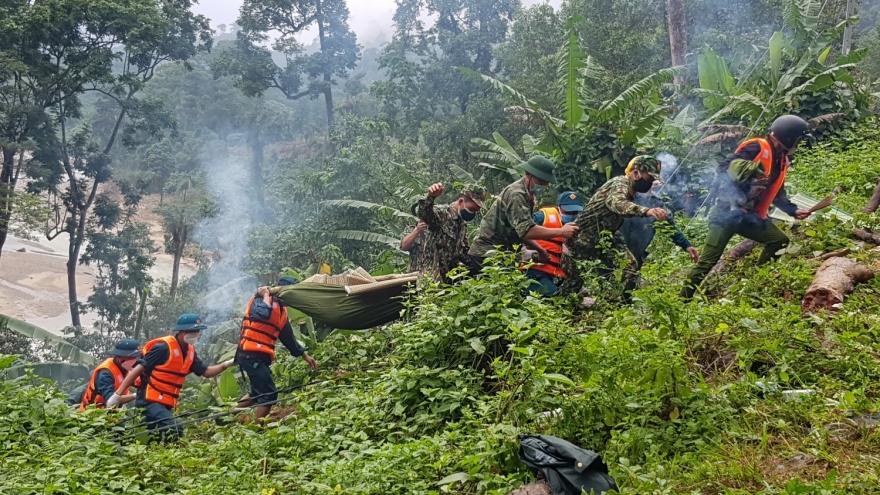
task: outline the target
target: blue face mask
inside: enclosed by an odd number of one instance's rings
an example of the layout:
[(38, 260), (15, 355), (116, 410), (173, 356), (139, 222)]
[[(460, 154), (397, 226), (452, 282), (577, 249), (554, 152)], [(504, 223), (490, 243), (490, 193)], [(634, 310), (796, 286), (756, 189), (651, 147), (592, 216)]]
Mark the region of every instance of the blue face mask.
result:
[(542, 185), (534, 185), (530, 192), (535, 198), (542, 196), (546, 189), (546, 186)]
[(571, 214), (563, 213), (561, 216), (562, 223), (564, 224), (568, 223), (573, 222), (577, 219), (577, 214)]

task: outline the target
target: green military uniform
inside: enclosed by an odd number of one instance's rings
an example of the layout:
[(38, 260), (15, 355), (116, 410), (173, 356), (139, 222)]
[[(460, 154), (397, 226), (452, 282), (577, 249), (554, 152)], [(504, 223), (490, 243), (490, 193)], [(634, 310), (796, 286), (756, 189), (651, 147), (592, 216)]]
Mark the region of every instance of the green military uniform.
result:
[(530, 229), (536, 225), (532, 216), (534, 205), (534, 196), (528, 191), (524, 178), (513, 183), (504, 188), (482, 219), (477, 237), (468, 252), (470, 260), (472, 271), (479, 271), (488, 252), (495, 249), (500, 245), (502, 249), (511, 250), (514, 245), (522, 243), (522, 239)]
[[(600, 260), (606, 269), (602, 270), (602, 276), (609, 276), (618, 264), (621, 256), (625, 257), (624, 276), (624, 283), (627, 290), (634, 288), (638, 277), (638, 265), (634, 256), (627, 248), (624, 240), (619, 230), (626, 217), (645, 217), (649, 209), (633, 202), (634, 195), (633, 182), (626, 176), (617, 176), (601, 186), (585, 205), (583, 210), (578, 216), (576, 222), (579, 228), (578, 233), (566, 243), (570, 252), (563, 260), (563, 269), (568, 276), (560, 288), (561, 293), (576, 293), (582, 288), (583, 282), (581, 275), (575, 263), (576, 260)], [(611, 234), (611, 249), (603, 249), (600, 245), (603, 231)]]
[(436, 281), (448, 281), (446, 277), (447, 273), (459, 265), (460, 261), (465, 263), (469, 247), (467, 231), (467, 223), (456, 215), (452, 210), (452, 205), (435, 205), (433, 198), (426, 198), (418, 201), (417, 212), (418, 217), (427, 224), (425, 243), (423, 247), (422, 263), (418, 270), (422, 273), (428, 273)]
[[(688, 281), (681, 291), (681, 297), (691, 298), (700, 284), (722, 256), (730, 239), (736, 234), (763, 244), (764, 248), (758, 260), (759, 264), (778, 257), (777, 253), (788, 245), (790, 239), (769, 218), (763, 219), (753, 212), (758, 200), (766, 188), (757, 184), (757, 179), (766, 178), (764, 167), (757, 159), (762, 147), (755, 142), (745, 146), (725, 162), (721, 162), (719, 176), (716, 180), (716, 201), (709, 213), (709, 230), (706, 241), (700, 252), (700, 262), (688, 273)], [(793, 217), (798, 208), (787, 197), (783, 186), (772, 201), (774, 205)], [(784, 155), (773, 151), (773, 172), (768, 182), (774, 183), (782, 169), (781, 162)]]
[[(426, 234), (423, 232), (416, 237), (408, 251), (409, 255), (409, 272), (415, 272), (426, 273), (430, 265), (426, 259), (425, 244), (425, 240)], [(405, 231), (403, 237), (408, 236), (417, 227), (413, 225), (413, 227)]]
[[(416, 215), (427, 225), (425, 238), (422, 247), (423, 251), (418, 270), (422, 273), (429, 273), (434, 280), (450, 283), (447, 273), (462, 263), (467, 265), (469, 248), (467, 222), (458, 215), (453, 209), (453, 205), (434, 205), (434, 198), (428, 197), (419, 201), (416, 206)], [(461, 195), (466, 197), (481, 208), (487, 195), (485, 188), (475, 185), (468, 185), (462, 190)]]

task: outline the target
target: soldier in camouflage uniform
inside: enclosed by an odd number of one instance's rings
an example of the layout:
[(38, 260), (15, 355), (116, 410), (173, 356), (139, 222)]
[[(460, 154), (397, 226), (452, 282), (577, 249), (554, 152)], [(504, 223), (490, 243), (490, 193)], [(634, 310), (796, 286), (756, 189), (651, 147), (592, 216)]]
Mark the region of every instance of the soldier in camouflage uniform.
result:
[[(653, 156), (641, 155), (632, 159), (627, 168), (625, 175), (613, 178), (598, 189), (578, 216), (576, 222), (580, 229), (577, 235), (567, 242), (569, 253), (563, 260), (562, 268), (569, 275), (559, 290), (563, 293), (576, 293), (582, 288), (583, 282), (575, 260), (599, 260), (605, 268), (600, 273), (604, 276), (610, 276), (616, 266), (621, 265), (621, 257), (625, 258), (623, 269), (625, 296), (634, 288), (638, 277), (638, 265), (632, 253), (626, 248), (626, 244), (619, 230), (625, 218), (632, 217), (651, 217), (662, 221), (668, 217), (665, 208), (646, 208), (633, 202), (635, 192), (649, 192), (655, 179), (659, 179), (661, 163)], [(603, 247), (603, 233), (611, 234), (610, 246)]]
[(548, 228), (536, 225), (532, 215), (535, 204), (535, 197), (540, 197), (548, 184), (555, 180), (555, 164), (545, 157), (535, 156), (519, 166), (525, 173), (524, 177), (503, 189), (482, 220), (478, 234), (469, 252), (469, 267), (472, 275), (478, 275), (489, 252), (498, 248), (511, 250), (515, 244), (523, 244), (533, 250), (544, 251), (535, 240), (548, 240), (558, 237), (569, 239), (576, 233), (578, 227), (572, 222), (560, 228)]
[(421, 272), (430, 274), (435, 281), (449, 283), (448, 272), (465, 262), (469, 248), (467, 222), (473, 221), (483, 207), (487, 194), (482, 186), (471, 185), (464, 188), (456, 201), (449, 205), (438, 206), (433, 203), (445, 190), (441, 182), (429, 186), (427, 197), (419, 201), (416, 206), (416, 212), (419, 219), (426, 224), (426, 237), (423, 249)]
[[(419, 221), (416, 226), (408, 230), (400, 242), (400, 249), (409, 253), (409, 272), (421, 272), (425, 262), (424, 249), (424, 245), (426, 234), (425, 232), (427, 225), (424, 221)], [(415, 216), (415, 203), (412, 209)]]

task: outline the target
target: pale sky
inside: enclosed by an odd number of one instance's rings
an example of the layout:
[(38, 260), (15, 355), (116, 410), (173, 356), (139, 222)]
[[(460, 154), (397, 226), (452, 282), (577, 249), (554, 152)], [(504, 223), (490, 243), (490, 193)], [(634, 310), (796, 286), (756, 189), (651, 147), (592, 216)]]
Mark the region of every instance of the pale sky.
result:
[[(377, 34), (383, 33), (389, 38), (393, 30), (392, 19), (395, 7), (395, 0), (347, 0), (350, 12), (350, 24), (361, 42), (374, 38)], [(222, 24), (231, 24), (237, 19), (242, 0), (200, 0), (199, 4), (193, 7), (193, 11), (209, 18), (213, 27)], [(548, 3), (558, 8), (562, 0), (522, 0), (523, 5), (528, 6), (540, 3)], [(299, 41), (310, 42), (314, 35), (306, 35)]]

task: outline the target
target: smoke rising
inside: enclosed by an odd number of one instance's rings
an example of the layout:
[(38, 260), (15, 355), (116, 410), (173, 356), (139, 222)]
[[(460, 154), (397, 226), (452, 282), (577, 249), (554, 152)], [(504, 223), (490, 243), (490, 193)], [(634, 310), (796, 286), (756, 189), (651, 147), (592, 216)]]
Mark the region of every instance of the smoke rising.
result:
[[(206, 186), (210, 192), (212, 199), (219, 205), (219, 212), (215, 217), (204, 220), (194, 231), (193, 238), (202, 246), (213, 253), (213, 261), (208, 272), (209, 288), (213, 290), (226, 286), (232, 285), (245, 292), (254, 290), (257, 286), (256, 279), (243, 271), (242, 267), (249, 254), (248, 239), (253, 221), (251, 214), (257, 206), (256, 201), (249, 190), (248, 165), (245, 159), (227, 155), (223, 158), (216, 157), (205, 164), (206, 176)], [(216, 324), (226, 320), (236, 308), (237, 297), (206, 297), (202, 302), (205, 314), (203, 315), (210, 324)]]

